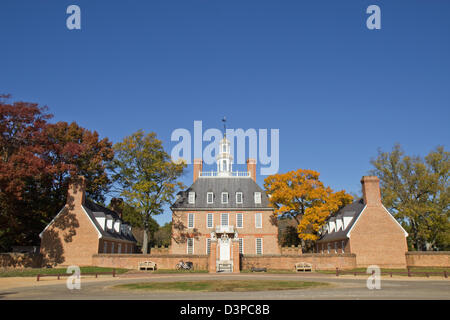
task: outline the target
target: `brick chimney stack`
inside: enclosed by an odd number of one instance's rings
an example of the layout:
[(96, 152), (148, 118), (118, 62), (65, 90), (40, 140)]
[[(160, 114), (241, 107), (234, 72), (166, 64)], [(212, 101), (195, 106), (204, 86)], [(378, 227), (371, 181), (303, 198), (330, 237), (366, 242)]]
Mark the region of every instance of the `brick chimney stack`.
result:
[(203, 163), (202, 159), (196, 158), (198, 159), (194, 159), (193, 180), (194, 183), (198, 178), (201, 171), (202, 173), (202, 169)]
[(361, 180), (363, 194), (364, 202), (367, 206), (382, 206), (381, 197), (379, 183), (379, 178), (375, 176), (363, 176)]
[(82, 176), (77, 176), (72, 178), (68, 188), (67, 204), (72, 207), (75, 206), (80, 206), (84, 204), (85, 200), (86, 181), (84, 177)]
[(251, 178), (256, 182), (256, 159), (251, 158), (247, 160), (247, 170), (250, 174)]

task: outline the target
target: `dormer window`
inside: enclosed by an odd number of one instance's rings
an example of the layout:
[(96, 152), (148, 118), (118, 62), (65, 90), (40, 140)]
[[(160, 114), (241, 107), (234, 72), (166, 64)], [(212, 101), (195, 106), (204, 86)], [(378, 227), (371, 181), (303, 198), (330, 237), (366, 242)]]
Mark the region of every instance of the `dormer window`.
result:
[(195, 204), (195, 192), (189, 192), (188, 201), (189, 204)]
[(207, 202), (208, 204), (212, 204), (213, 202), (214, 196), (213, 192), (207, 192)]
[(243, 202), (243, 193), (241, 192), (236, 192), (236, 203), (238, 204), (242, 204)]
[(261, 192), (255, 192), (254, 194), (254, 198), (255, 204), (261, 204)]
[(228, 192), (222, 192), (222, 204), (227, 204), (228, 202)]

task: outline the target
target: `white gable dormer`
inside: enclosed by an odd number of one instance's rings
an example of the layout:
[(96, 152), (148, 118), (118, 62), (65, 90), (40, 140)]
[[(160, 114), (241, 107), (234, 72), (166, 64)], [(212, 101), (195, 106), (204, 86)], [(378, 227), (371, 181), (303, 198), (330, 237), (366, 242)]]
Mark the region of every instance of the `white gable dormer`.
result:
[(331, 233), (335, 231), (336, 229), (336, 225), (335, 221), (330, 220), (328, 224), (328, 232)]
[(343, 226), (344, 230), (346, 229), (351, 222), (353, 218), (354, 217), (348, 216), (344, 216), (343, 219)]
[(343, 222), (342, 218), (337, 218), (336, 221), (336, 231), (344, 230), (343, 229)]

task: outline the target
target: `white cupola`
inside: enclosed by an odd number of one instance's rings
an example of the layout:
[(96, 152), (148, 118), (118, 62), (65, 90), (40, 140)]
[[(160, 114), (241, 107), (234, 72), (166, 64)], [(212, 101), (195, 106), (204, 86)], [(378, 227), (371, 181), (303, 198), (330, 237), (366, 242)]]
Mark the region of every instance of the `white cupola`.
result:
[(230, 146), (231, 146), (230, 142), (226, 137), (224, 134), (224, 138), (219, 142), (220, 151), (216, 158), (217, 162), (217, 168), (218, 176), (231, 176), (232, 170), (232, 164), (233, 158), (231, 155)]

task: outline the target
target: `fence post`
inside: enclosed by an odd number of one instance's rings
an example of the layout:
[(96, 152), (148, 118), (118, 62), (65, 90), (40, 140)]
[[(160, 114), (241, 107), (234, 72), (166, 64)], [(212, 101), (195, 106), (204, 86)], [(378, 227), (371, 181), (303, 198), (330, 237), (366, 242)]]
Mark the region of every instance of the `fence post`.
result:
[(444, 277), (447, 278), (448, 276), (447, 275), (447, 271), (444, 270)]
[[(40, 274), (37, 274), (37, 281), (41, 280), (40, 279)], [(444, 270), (444, 272), (445, 272), (445, 271)]]
[(337, 266), (336, 269), (336, 276), (339, 276), (339, 270)]
[(115, 268), (113, 268), (113, 271), (112, 276), (115, 277)]
[(411, 274), (409, 266), (407, 269), (408, 271), (408, 277), (411, 277)]
[(57, 280), (60, 280), (60, 274), (57, 275)]

